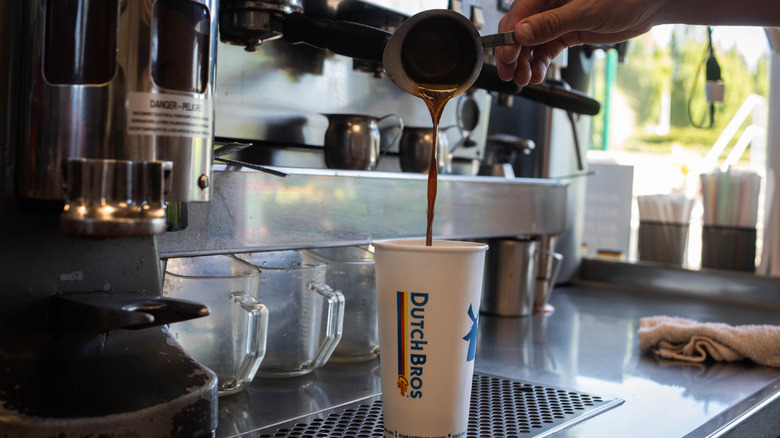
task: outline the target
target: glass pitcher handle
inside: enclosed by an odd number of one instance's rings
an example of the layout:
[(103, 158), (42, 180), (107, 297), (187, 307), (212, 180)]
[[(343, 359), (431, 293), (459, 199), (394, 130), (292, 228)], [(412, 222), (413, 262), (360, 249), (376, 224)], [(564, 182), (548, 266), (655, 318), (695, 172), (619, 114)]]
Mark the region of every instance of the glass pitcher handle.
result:
[(325, 335), (312, 364), (312, 368), (317, 368), (325, 364), (335, 349), (342, 336), (345, 301), (342, 293), (321, 282), (313, 281), (308, 284), (309, 289), (321, 295), (326, 301), (328, 306)]
[(220, 385), (219, 390), (228, 392), (238, 389), (251, 382), (259, 367), (265, 355), (266, 347), (268, 320), (268, 311), (266, 307), (255, 298), (243, 292), (234, 292), (229, 295), (230, 301), (237, 304), (250, 315), (247, 321), (247, 340), (244, 356), (235, 377), (231, 380)]

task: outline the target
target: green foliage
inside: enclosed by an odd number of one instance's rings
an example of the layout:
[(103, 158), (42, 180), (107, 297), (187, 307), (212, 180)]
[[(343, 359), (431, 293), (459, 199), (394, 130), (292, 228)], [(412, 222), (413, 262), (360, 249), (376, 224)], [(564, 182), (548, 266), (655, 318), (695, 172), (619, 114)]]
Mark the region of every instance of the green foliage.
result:
[[(720, 135), (720, 130), (710, 129), (696, 129), (689, 127), (682, 128), (678, 127), (672, 127), (669, 133), (665, 135), (638, 134), (629, 139), (622, 145), (621, 150), (629, 152), (635, 152), (661, 154), (670, 154), (674, 145), (679, 145), (687, 151), (703, 157), (708, 153)], [(748, 148), (742, 157), (740, 161), (748, 162), (750, 158), (750, 148)], [(720, 157), (721, 160), (725, 159), (731, 149), (728, 146), (722, 153)], [(737, 132), (735, 137), (737, 138), (742, 134), (743, 128)]]
[(668, 152), (672, 144), (677, 144), (684, 145), (687, 149), (700, 152), (704, 155), (712, 146), (716, 141), (720, 134), (720, 130), (708, 130), (673, 127), (668, 134), (664, 135), (642, 134), (638, 134), (632, 137), (626, 144), (623, 149), (627, 150), (646, 151), (652, 151), (662, 153)]
[[(768, 96), (768, 57), (760, 59), (754, 70), (750, 70), (744, 58), (735, 48), (727, 49), (715, 48), (715, 55), (719, 63), (725, 85), (725, 101), (715, 105), (715, 122), (712, 129), (697, 129), (694, 125), (709, 126), (709, 107), (705, 95), (705, 62), (707, 54), (706, 28), (701, 26), (676, 26), (668, 46), (659, 47), (648, 33), (629, 42), (626, 62), (618, 66), (616, 88), (624, 97), (635, 117), (635, 134), (618, 147), (622, 149), (667, 153), (671, 144), (676, 143), (693, 150), (707, 152), (748, 95), (755, 94)], [(666, 92), (670, 99), (670, 118), (671, 130), (667, 135), (661, 136), (646, 134), (646, 127), (655, 126), (659, 121), (662, 97)], [(603, 62), (594, 66), (594, 95), (598, 99), (604, 93)], [(603, 120), (598, 116), (594, 119), (592, 140), (594, 145), (601, 145)]]
[(618, 66), (617, 87), (629, 98), (638, 120), (642, 121), (657, 120), (660, 112), (661, 94), (665, 82), (667, 82), (672, 70), (672, 62), (655, 44), (648, 44), (653, 40), (637, 39), (630, 44), (627, 63)]

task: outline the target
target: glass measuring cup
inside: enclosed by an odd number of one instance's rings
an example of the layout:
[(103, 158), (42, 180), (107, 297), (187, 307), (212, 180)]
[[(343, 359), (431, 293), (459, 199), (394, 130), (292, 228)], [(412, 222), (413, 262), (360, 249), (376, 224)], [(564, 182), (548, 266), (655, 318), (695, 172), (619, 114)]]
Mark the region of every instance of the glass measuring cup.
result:
[(372, 359), (379, 355), (379, 342), (374, 255), (362, 246), (347, 246), (349, 247), (318, 248), (305, 251), (306, 256), (322, 263), (327, 263), (327, 274), (326, 279), (329, 285), (340, 290), (344, 296), (345, 300), (344, 331), (341, 339), (336, 347), (330, 360), (340, 362), (354, 362)]
[(308, 373), (326, 363), (342, 336), (344, 312), (344, 297), (325, 283), (326, 263), (305, 263), (301, 251), (291, 250), (237, 254), (236, 256), (262, 270), (261, 287), (264, 303), (273, 315), (268, 328), (267, 354), (258, 371), (260, 375), (272, 377), (294, 376)]
[(166, 264), (163, 288), (163, 296), (195, 301), (205, 304), (210, 310), (209, 316), (171, 324), (170, 329), (174, 337), (188, 353), (217, 374), (219, 395), (235, 393), (251, 383), (265, 354), (268, 322), (268, 310), (256, 297), (260, 282), (260, 271), (252, 265), (227, 255), (169, 259)]

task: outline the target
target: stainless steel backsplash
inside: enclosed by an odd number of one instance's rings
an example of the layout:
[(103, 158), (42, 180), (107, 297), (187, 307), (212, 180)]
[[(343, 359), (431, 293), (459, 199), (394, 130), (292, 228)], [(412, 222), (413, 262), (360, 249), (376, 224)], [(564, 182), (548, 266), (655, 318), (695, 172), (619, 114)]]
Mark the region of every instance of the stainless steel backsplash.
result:
[[(237, 139), (261, 142), (266, 146), (322, 146), (327, 123), (324, 113), (364, 114), (379, 117), (392, 113), (402, 116), (406, 126), (429, 127), (431, 123), (429, 112), (421, 100), (400, 90), (385, 76), (380, 66), (359, 61), (301, 44), (293, 45), (282, 38), (263, 42), (254, 53), (246, 52), (243, 47), (222, 44), (218, 46), (216, 93), (216, 121), (215, 132), (217, 139)], [(405, 18), (423, 10), (452, 7), (451, 2), (440, 0), (303, 0), (304, 13), (313, 17), (353, 21), (392, 32)], [(480, 109), (479, 122), (471, 137), (477, 143), (477, 147), (458, 149), (453, 156), (467, 160), (483, 158), (493, 95), (483, 90), (478, 90), (474, 93)], [(481, 17), (483, 35), (495, 32), (503, 12), (495, 1), (481, 0), (465, 0), (453, 3), (468, 18)], [(265, 164), (288, 165), (309, 167), (320, 162), (299, 154), (291, 159), (287, 154), (280, 163), (278, 153), (264, 156)], [(447, 106), (442, 118), (441, 127), (457, 124), (457, 98)], [(392, 159), (380, 164), (379, 170), (398, 171), (398, 165)], [(451, 147), (460, 137), (459, 130), (451, 129), (447, 133)]]
[[(340, 113), (370, 115), (378, 117), (393, 113), (399, 115), (407, 126), (431, 127), (430, 115), (422, 100), (401, 90), (382, 74), (355, 70), (355, 60), (304, 45), (293, 45), (283, 40), (273, 40), (264, 43), (253, 53), (246, 52), (240, 46), (219, 45), (216, 92), (216, 137), (223, 139), (235, 139), (261, 141), (276, 145), (321, 147), (328, 122), (323, 113)], [(477, 142), (477, 147), (457, 150), (455, 156), (462, 158), (483, 158), (491, 99), (490, 93), (480, 90), (475, 93), (481, 110), (479, 122), (471, 138)], [(447, 107), (442, 117), (442, 127), (456, 124), (457, 97)], [(447, 132), (452, 146), (460, 136), (456, 129)], [(397, 151), (397, 145), (390, 150)]]

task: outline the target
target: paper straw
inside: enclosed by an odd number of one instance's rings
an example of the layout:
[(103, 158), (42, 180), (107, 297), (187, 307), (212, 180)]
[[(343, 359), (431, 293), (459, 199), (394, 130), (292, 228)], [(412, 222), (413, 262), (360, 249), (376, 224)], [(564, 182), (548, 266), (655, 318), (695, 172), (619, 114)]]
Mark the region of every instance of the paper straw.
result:
[(702, 200), (704, 208), (703, 220), (705, 225), (716, 225), (752, 228), (756, 226), (758, 210), (758, 201), (760, 189), (760, 176), (752, 172), (723, 171), (717, 171), (713, 173), (700, 175)]
[(694, 199), (678, 194), (672, 194), (670, 195), (646, 195), (637, 197), (640, 220), (667, 223), (689, 223), (690, 217), (694, 202)]

